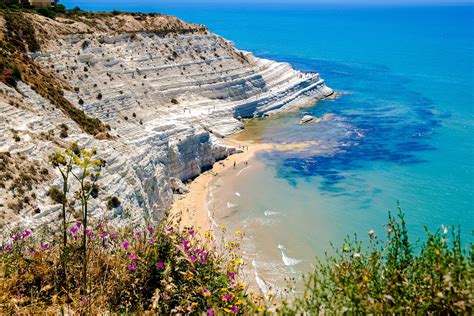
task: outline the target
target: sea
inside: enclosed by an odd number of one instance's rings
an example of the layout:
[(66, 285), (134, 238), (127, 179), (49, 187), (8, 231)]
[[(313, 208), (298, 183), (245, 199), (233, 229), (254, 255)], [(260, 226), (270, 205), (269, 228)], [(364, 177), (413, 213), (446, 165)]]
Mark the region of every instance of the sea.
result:
[[(419, 245), (426, 237), (425, 228), (432, 231), (453, 225), (460, 228), (464, 246), (473, 241), (474, 215), (474, 5), (384, 5), (370, 6), (251, 3), (186, 3), (162, 4), (158, 1), (116, 1), (112, 4), (93, 4), (85, 1), (62, 1), (69, 6), (77, 5), (84, 9), (99, 10), (115, 9), (173, 14), (189, 22), (204, 24), (212, 31), (234, 42), (237, 48), (253, 52), (256, 56), (289, 63), (298, 70), (319, 73), (329, 86), (342, 94), (337, 99), (325, 100), (291, 114), (248, 122), (245, 136), (261, 142), (283, 144), (311, 142), (311, 146), (288, 151), (268, 151), (259, 153), (249, 164), (218, 180), (211, 188), (209, 207), (216, 223), (245, 233), (243, 250), (260, 289), (267, 290), (313, 269), (315, 259), (334, 252), (348, 235), (364, 241), (371, 229), (382, 239), (386, 236), (388, 213), (397, 214), (399, 208), (404, 212), (412, 242)], [(331, 114), (331, 119), (325, 122), (302, 125), (297, 124), (303, 115), (321, 116)]]

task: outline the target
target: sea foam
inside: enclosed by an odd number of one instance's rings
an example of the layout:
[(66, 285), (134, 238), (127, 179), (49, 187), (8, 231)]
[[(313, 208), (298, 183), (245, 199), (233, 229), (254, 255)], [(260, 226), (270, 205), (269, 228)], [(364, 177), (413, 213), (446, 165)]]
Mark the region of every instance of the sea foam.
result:
[(288, 257), (285, 253), (284, 251), (285, 247), (284, 246), (280, 244), (278, 247), (280, 250), (282, 256), (282, 260), (286, 266), (292, 266), (297, 264), (301, 262), (302, 260), (297, 259)]
[(265, 281), (259, 277), (257, 270), (256, 260), (252, 260), (252, 265), (254, 269), (255, 279), (257, 284), (261, 291), (263, 295), (265, 295), (269, 292), (268, 291)]

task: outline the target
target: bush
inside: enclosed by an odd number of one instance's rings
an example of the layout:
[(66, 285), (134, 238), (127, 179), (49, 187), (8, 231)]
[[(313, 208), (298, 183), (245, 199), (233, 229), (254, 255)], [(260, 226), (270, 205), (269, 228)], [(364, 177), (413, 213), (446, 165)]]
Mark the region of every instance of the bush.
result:
[(61, 138), (65, 138), (68, 137), (68, 131), (69, 129), (67, 125), (63, 123), (59, 125), (60, 131), (60, 136)]
[(468, 255), (462, 248), (459, 229), (452, 227), (450, 236), (447, 228), (443, 227), (443, 231), (439, 230), (432, 234), (426, 230), (426, 240), (417, 247), (409, 242), (408, 234), (403, 214), (400, 212), (397, 219), (389, 217), (386, 240), (379, 240), (373, 231), (369, 231), (369, 245), (364, 249), (360, 240), (347, 238), (342, 248), (336, 250), (336, 255), (317, 262), (314, 272), (309, 274), (305, 280), (306, 285), (304, 295), (296, 298), (292, 307), (282, 308), (281, 312), (287, 314), (307, 313), (316, 315), (323, 314), (327, 311), (343, 312), (351, 314), (435, 314), (445, 315), (464, 314), (472, 314), (474, 302), (473, 292), (474, 270), (473, 262), (474, 258), (473, 244)]
[(16, 65), (14, 65), (12, 71), (12, 75), (15, 80), (21, 80), (21, 72), (18, 66)]
[(52, 186), (48, 191), (48, 195), (51, 199), (53, 201), (59, 204), (62, 204), (65, 198), (65, 197), (63, 193), (58, 187), (54, 186)]
[(120, 200), (115, 196), (111, 197), (110, 196), (107, 202), (107, 205), (109, 209), (116, 208), (118, 208), (121, 204)]
[[(237, 280), (237, 274), (243, 262), (234, 254), (222, 255), (208, 245), (213, 235), (208, 234), (201, 238), (191, 229), (179, 231), (176, 227), (165, 225), (151, 226), (133, 231), (129, 228), (118, 232), (102, 221), (89, 225), (88, 239), (89, 257), (89, 277), (88, 294), (81, 294), (79, 289), (81, 282), (80, 248), (82, 244), (80, 238), (83, 228), (80, 222), (69, 224), (67, 232), (69, 238), (67, 243), (68, 263), (68, 277), (63, 288), (58, 269), (61, 265), (61, 252), (50, 232), (32, 231), (31, 229), (19, 228), (13, 231), (8, 239), (10, 243), (2, 245), (0, 249), (0, 314), (18, 313), (29, 314), (57, 313), (64, 308), (73, 314), (141, 314), (147, 311), (159, 315), (216, 313), (214, 314), (251, 313), (255, 306), (245, 289), (245, 285)], [(233, 242), (229, 251), (236, 251), (237, 242)]]
[(171, 101), (172, 104), (178, 104), (179, 103), (178, 100), (177, 100), (174, 98), (172, 98)]
[(39, 14), (44, 16), (48, 18), (54, 19), (55, 15), (56, 17), (56, 12), (50, 8), (48, 7), (41, 7), (36, 10), (38, 13)]

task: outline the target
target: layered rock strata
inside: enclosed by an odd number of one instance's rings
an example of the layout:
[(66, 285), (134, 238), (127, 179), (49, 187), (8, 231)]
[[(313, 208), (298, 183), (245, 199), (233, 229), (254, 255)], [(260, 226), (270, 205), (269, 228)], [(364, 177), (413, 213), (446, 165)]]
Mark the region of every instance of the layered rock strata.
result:
[[(110, 127), (112, 138), (88, 135), (67, 115), (20, 80), (15, 89), (0, 82), (0, 152), (8, 152), (15, 159), (26, 160), (46, 170), (43, 183), (32, 183), (30, 192), (19, 192), (13, 181), (20, 176), (19, 171), (11, 170), (10, 176), (2, 175), (4, 185), (0, 187), (0, 222), (22, 221), (34, 226), (56, 220), (61, 205), (53, 205), (47, 194), (49, 186), (59, 183), (59, 177), (47, 162), (47, 155), (75, 140), (82, 146), (97, 148), (101, 158), (107, 162), (101, 178), (99, 198), (92, 201), (91, 215), (119, 222), (141, 222), (147, 218), (160, 218), (173, 202), (173, 190), (177, 180), (187, 182), (237, 150), (220, 143), (219, 139), (242, 129), (241, 118), (265, 115), (286, 110), (305, 102), (321, 99), (330, 95), (332, 91), (316, 73), (303, 73), (295, 70), (289, 65), (255, 57), (251, 53), (237, 50), (232, 43), (208, 31), (205, 27), (186, 23), (175, 18), (161, 15), (149, 16), (124, 15), (52, 20), (36, 15), (28, 15), (41, 45), (41, 51), (29, 53), (34, 62), (65, 84), (64, 97), (91, 117), (97, 118)], [(121, 202), (119, 207), (108, 209), (107, 198), (117, 196)], [(12, 207), (26, 194), (31, 195), (21, 208)], [(60, 136), (61, 124), (67, 125), (67, 132)]]

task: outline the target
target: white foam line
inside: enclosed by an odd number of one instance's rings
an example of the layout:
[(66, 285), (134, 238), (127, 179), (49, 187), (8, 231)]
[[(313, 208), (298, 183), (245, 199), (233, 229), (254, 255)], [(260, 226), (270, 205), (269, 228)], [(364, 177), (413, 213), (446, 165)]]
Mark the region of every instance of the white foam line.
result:
[(278, 245), (278, 247), (280, 250), (282, 256), (282, 260), (286, 267), (287, 266), (291, 266), (299, 264), (302, 260), (297, 259), (288, 257), (283, 250), (286, 248), (282, 245)]
[(265, 297), (268, 292), (268, 290), (264, 280), (260, 278), (258, 274), (255, 260), (252, 260), (252, 265), (254, 268), (255, 279), (263, 295), (264, 295)]
[(240, 170), (236, 175), (237, 176), (238, 176), (245, 170), (251, 167), (250, 165)]
[(227, 208), (233, 208), (238, 206), (238, 204), (234, 204), (229, 202), (227, 202)]

